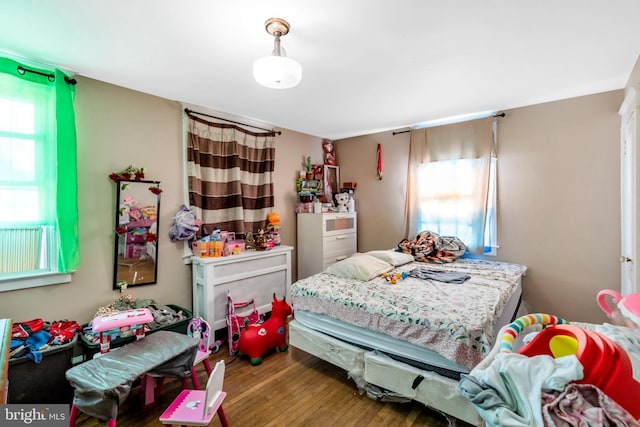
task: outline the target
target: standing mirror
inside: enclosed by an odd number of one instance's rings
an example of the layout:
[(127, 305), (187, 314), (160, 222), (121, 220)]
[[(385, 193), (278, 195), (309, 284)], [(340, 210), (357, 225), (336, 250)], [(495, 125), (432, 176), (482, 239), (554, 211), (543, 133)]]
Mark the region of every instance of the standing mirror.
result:
[(120, 289), (122, 284), (126, 281), (127, 287), (132, 286), (153, 284), (157, 282), (158, 242), (160, 199), (160, 181), (142, 180), (126, 180), (118, 179), (115, 218), (115, 242), (114, 277), (113, 289)]

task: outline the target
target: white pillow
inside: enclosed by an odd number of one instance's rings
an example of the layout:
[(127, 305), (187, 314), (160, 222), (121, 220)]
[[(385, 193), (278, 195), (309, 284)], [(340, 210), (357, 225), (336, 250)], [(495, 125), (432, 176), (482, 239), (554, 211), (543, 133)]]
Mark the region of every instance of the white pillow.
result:
[(366, 254), (375, 257), (388, 263), (395, 267), (414, 261), (414, 257), (410, 254), (399, 252), (392, 250), (377, 250), (366, 252)]
[(364, 281), (368, 281), (380, 275), (393, 269), (392, 265), (375, 257), (365, 254), (356, 254), (352, 256), (329, 266), (324, 272), (338, 276)]

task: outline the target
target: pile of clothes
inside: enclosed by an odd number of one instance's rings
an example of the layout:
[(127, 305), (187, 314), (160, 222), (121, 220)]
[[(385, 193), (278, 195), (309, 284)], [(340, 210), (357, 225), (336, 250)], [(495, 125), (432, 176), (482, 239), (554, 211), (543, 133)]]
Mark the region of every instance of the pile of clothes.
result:
[(417, 235), (415, 240), (403, 239), (398, 245), (399, 251), (412, 255), (416, 261), (428, 262), (441, 264), (452, 262), (464, 254), (466, 250), (465, 244), (456, 237), (450, 236), (441, 236), (436, 233), (429, 231), (422, 231)]
[[(529, 356), (517, 353), (501, 352), (489, 358), (469, 374), (462, 374), (458, 389), (459, 394), (473, 404), (489, 427), (536, 427), (597, 426), (640, 427), (640, 423), (636, 418), (640, 413), (637, 404), (639, 400), (637, 380), (624, 376), (633, 374), (632, 369), (618, 369), (627, 356), (632, 366), (640, 366), (640, 337), (635, 329), (604, 324), (593, 327), (593, 334), (599, 337), (595, 348), (591, 349), (584, 344), (583, 362), (574, 353), (556, 357), (546, 354)], [(605, 349), (618, 348), (625, 353), (625, 358), (619, 352), (616, 357), (600, 358), (600, 352), (606, 354)], [(541, 332), (528, 335), (525, 340), (532, 336), (532, 341), (545, 334)], [(575, 348), (558, 344), (562, 350)], [(558, 343), (570, 342), (561, 338)], [(544, 332), (554, 331), (551, 326)], [(618, 387), (623, 382), (625, 387)]]
[(13, 323), (11, 332), (10, 351), (10, 358), (15, 359), (23, 357), (27, 357), (36, 363), (40, 363), (42, 359), (42, 352), (53, 348), (57, 346), (66, 344), (72, 341), (81, 329), (77, 322), (68, 320), (49, 322), (44, 322), (42, 318), (38, 318), (27, 321)]

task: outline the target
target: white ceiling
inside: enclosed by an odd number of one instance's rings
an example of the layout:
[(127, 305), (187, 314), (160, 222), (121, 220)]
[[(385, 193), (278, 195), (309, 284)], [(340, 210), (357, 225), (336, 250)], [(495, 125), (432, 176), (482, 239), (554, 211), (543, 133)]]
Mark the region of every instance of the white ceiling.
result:
[[(393, 1), (373, 0), (274, 1), (260, 0), (110, 0), (0, 0), (0, 51), (60, 67), (80, 75), (192, 105), (200, 106), (250, 121), (285, 128), (320, 137), (335, 139), (412, 126), (453, 116), (495, 111), (623, 88), (640, 51), (640, 1), (636, 0), (397, 0)], [(252, 61), (271, 53), (274, 39), (263, 29), (266, 18), (281, 17), (291, 24), (290, 33), (282, 38), (282, 47), (303, 66), (303, 79), (296, 88), (281, 90), (262, 88), (252, 78)]]

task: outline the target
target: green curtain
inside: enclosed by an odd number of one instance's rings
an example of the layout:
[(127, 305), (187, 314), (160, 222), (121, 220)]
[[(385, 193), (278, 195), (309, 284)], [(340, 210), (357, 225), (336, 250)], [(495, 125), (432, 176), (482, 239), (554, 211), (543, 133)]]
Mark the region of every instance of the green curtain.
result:
[(64, 73), (55, 69), (57, 140), (57, 185), (56, 210), (59, 241), (58, 248), (58, 271), (67, 273), (76, 270), (80, 262), (78, 221), (77, 182), (77, 161), (75, 115), (74, 106), (75, 86), (66, 82)]
[[(75, 86), (68, 81), (64, 73), (56, 69), (52, 71), (22, 64), (9, 58), (0, 57), (0, 72), (13, 76), (27, 82), (38, 84), (47, 85), (53, 88), (55, 95), (55, 117), (56, 135), (52, 135), (50, 140), (56, 143), (57, 168), (56, 173), (56, 214), (55, 223), (57, 231), (58, 241), (57, 268), (59, 273), (68, 273), (76, 270), (80, 262), (78, 223), (77, 182), (77, 162), (74, 102)], [(30, 72), (19, 73), (19, 66), (45, 75)], [(53, 78), (48, 77), (53, 74)]]

